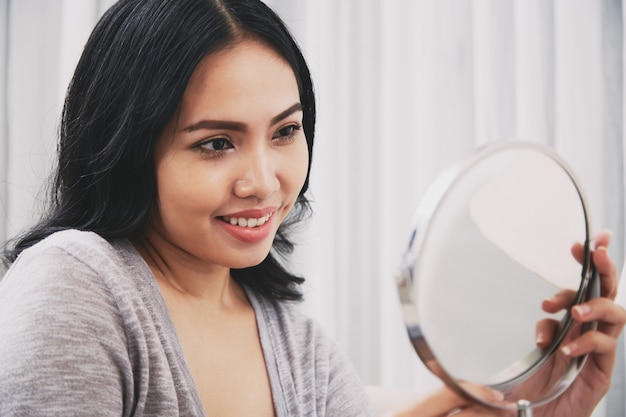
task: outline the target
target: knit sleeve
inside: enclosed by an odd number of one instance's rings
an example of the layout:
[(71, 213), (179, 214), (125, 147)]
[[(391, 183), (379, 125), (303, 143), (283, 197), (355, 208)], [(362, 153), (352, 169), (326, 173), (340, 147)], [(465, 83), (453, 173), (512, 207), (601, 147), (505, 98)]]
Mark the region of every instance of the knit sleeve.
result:
[(0, 282), (0, 395), (0, 415), (6, 417), (29, 416), (124, 416), (132, 414), (127, 405), (132, 403), (133, 388), (132, 371), (126, 348), (127, 343), (123, 324), (114, 301), (98, 273), (55, 246), (32, 247), (24, 252)]

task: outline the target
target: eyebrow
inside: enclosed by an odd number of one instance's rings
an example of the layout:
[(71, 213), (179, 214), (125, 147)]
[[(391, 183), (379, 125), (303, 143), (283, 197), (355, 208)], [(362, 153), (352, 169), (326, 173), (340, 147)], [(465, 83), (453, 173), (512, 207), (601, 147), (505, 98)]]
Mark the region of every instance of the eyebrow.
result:
[[(214, 120), (204, 119), (190, 125), (181, 130), (187, 132), (191, 132), (204, 129), (220, 129), (240, 131), (246, 131), (246, 124), (241, 122), (221, 120)], [(303, 110), (302, 104), (298, 102), (294, 104), (271, 119), (270, 124), (273, 125), (288, 117), (292, 114)]]

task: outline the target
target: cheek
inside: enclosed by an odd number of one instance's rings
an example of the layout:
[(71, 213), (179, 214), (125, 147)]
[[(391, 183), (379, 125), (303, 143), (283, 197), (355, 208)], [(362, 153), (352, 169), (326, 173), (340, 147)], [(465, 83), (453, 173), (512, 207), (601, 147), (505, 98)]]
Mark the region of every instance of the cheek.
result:
[(193, 178), (183, 175), (181, 171), (177, 169), (176, 164), (170, 163), (163, 163), (158, 167), (157, 184), (159, 203), (160, 206), (166, 206), (171, 203), (175, 204), (187, 202), (187, 198), (190, 193), (189, 189), (194, 188)]
[(159, 168), (157, 179), (158, 199), (158, 203), (161, 213), (165, 216), (184, 217), (184, 213), (190, 214), (197, 212), (204, 214), (210, 209), (209, 204), (217, 200), (216, 192), (219, 190), (215, 185), (221, 181), (214, 175), (207, 175), (207, 172), (197, 168), (194, 163), (180, 164), (171, 162), (162, 164)]

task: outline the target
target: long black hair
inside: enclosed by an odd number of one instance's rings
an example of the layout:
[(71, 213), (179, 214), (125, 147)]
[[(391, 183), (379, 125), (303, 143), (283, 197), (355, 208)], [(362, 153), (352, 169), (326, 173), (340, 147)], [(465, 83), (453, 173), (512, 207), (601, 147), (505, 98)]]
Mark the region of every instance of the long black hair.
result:
[[(106, 239), (126, 238), (132, 240), (141, 237), (149, 225), (157, 203), (157, 191), (154, 158), (155, 144), (166, 124), (177, 112), (188, 81), (199, 62), (208, 54), (247, 38), (259, 39), (275, 49), (290, 64), (297, 80), (303, 112), (303, 127), (311, 160), (314, 136), (315, 102), (310, 72), (299, 48), (281, 19), (260, 0), (120, 0), (103, 15), (87, 41), (67, 92), (62, 113), (58, 149), (58, 163), (50, 191), (48, 207), (40, 222), (6, 244), (4, 252), (5, 263), (11, 264), (22, 251), (57, 231), (71, 229), (94, 231)], [(305, 184), (289, 217), (279, 228), (269, 256), (258, 266), (232, 271), (234, 278), (265, 296), (275, 299), (299, 300), (302, 296), (298, 285), (304, 280), (286, 271), (279, 258), (286, 256), (294, 249), (287, 230), (310, 212), (306, 195), (309, 178), (308, 171)]]

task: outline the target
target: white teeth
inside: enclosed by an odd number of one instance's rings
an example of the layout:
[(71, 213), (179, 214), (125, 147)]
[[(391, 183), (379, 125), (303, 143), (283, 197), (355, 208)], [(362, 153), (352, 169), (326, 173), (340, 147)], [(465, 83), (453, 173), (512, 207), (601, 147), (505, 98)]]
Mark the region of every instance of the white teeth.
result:
[(272, 214), (271, 213), (259, 218), (247, 218), (239, 217), (241, 218), (229, 217), (224, 216), (223, 219), (232, 225), (237, 225), (241, 227), (248, 227), (252, 228), (257, 227), (262, 225), (268, 221)]

